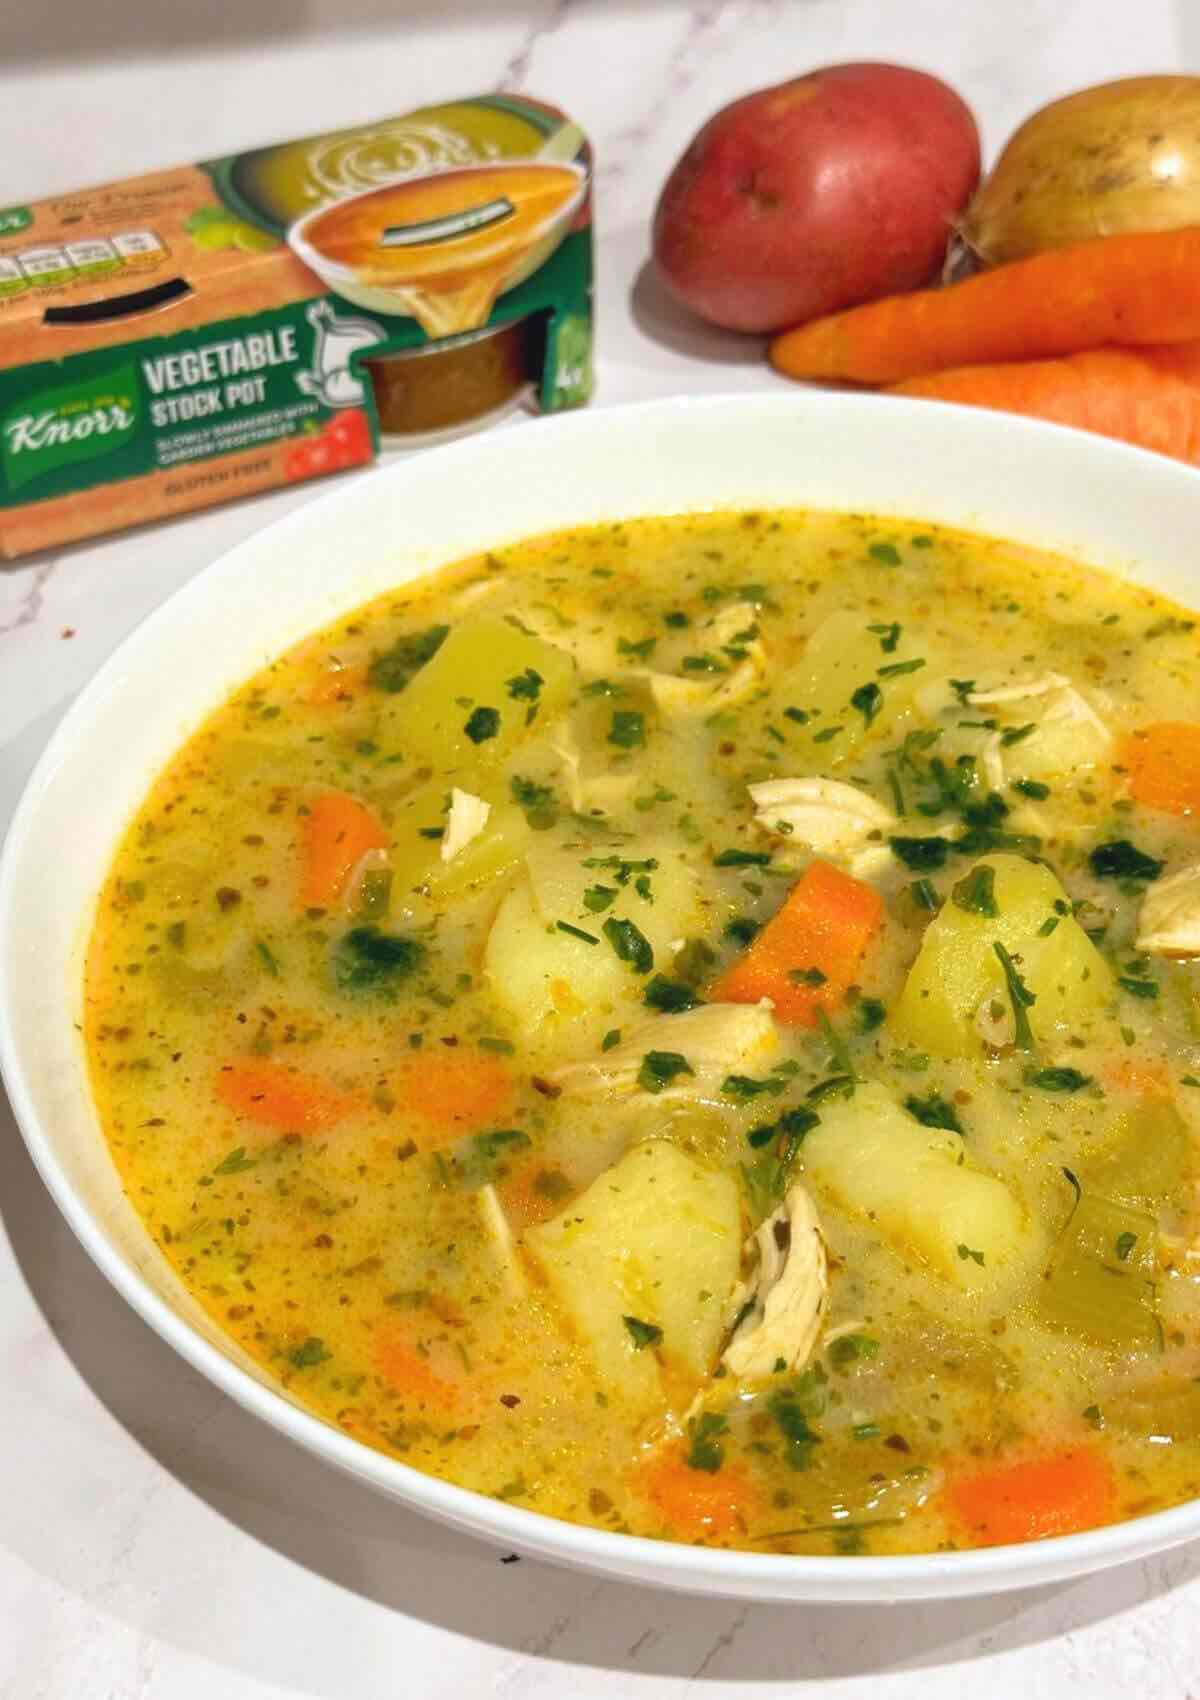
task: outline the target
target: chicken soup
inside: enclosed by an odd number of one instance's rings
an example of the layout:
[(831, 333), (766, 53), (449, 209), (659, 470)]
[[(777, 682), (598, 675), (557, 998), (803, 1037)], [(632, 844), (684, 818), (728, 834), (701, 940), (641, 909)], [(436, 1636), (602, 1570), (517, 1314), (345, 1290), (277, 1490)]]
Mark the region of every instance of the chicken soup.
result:
[(1196, 1143), (1200, 1088), (1200, 721), (1195, 620), (1150, 592), (1021, 547), (891, 520), (784, 511), (651, 519), (538, 538), (404, 586), (301, 644), (235, 692), (158, 777), (120, 847), (99, 903), (86, 969), (86, 1039), (101, 1120), (129, 1196), (164, 1255), (220, 1326), (308, 1408), (362, 1443), (487, 1496), (604, 1529), (767, 1552), (887, 1555), (1025, 1541), (1136, 1516), (1200, 1492), (1200, 1251)]

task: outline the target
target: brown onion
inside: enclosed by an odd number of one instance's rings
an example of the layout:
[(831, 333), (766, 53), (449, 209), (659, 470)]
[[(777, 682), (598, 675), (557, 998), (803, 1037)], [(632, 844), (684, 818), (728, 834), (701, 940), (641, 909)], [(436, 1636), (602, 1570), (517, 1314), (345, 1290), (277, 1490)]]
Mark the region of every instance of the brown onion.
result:
[(961, 236), (985, 265), (996, 265), (1099, 235), (1178, 228), (1200, 223), (1200, 76), (1157, 75), (1128, 78), (1089, 88), (1044, 106), (1016, 131), (966, 210), (961, 223)]

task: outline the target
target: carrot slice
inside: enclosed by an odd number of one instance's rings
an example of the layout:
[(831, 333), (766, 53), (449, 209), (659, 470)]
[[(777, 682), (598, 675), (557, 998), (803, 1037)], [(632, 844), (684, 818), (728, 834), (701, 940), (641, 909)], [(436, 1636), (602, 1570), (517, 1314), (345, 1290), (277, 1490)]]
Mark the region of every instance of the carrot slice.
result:
[(322, 1132), (333, 1126), (353, 1109), (353, 1100), (322, 1080), (266, 1058), (246, 1058), (226, 1064), (217, 1073), (214, 1093), (221, 1104), (243, 1118), (284, 1132)]
[(686, 1448), (682, 1443), (661, 1449), (634, 1469), (633, 1490), (659, 1512), (665, 1525), (677, 1535), (688, 1540), (725, 1537), (744, 1530), (758, 1498), (748, 1470), (739, 1463), (726, 1462), (714, 1474), (692, 1468), (686, 1463)]
[(809, 1027), (817, 1025), (818, 1011), (836, 1009), (857, 977), (864, 956), (884, 917), (883, 900), (874, 888), (821, 861), (812, 863), (789, 893), (781, 909), (755, 938), (748, 950), (725, 971), (708, 993), (714, 1001), (755, 1003), (765, 997), (772, 1000), (776, 1016), (786, 1022)]
[(1129, 791), (1134, 800), (1149, 808), (1176, 815), (1200, 814), (1200, 724), (1185, 722), (1164, 722), (1143, 727), (1124, 738), (1118, 750), (1118, 762), (1126, 771)]
[(385, 848), (390, 842), (388, 835), (369, 808), (347, 793), (332, 790), (315, 798), (304, 821), (303, 862), (299, 894), (303, 906), (329, 907), (340, 895), (352, 870), (369, 850)]
[(322, 670), (306, 693), (304, 699), (309, 705), (321, 707), (341, 702), (351, 702), (359, 691), (365, 687), (367, 674), (365, 665)]
[(1116, 1508), (1116, 1483), (1113, 1467), (1107, 1456), (1094, 1448), (1081, 1447), (1049, 1455), (1012, 1462), (956, 1479), (946, 1491), (952, 1510), (977, 1545), (1002, 1545), (1042, 1539), (1092, 1528), (1111, 1521)]
[(511, 1073), (496, 1056), (456, 1047), (425, 1050), (405, 1060), (397, 1072), (396, 1087), (405, 1111), (420, 1119), (411, 1126), (411, 1134), (421, 1151), (432, 1150), (497, 1121), (511, 1106), (515, 1090)]

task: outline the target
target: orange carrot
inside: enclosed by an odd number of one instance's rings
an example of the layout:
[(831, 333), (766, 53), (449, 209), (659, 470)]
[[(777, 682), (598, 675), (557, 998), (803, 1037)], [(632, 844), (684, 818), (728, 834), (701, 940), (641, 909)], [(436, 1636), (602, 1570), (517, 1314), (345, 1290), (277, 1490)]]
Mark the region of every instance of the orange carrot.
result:
[(856, 977), (864, 954), (882, 922), (885, 907), (878, 891), (821, 861), (812, 863), (790, 892), (781, 909), (755, 938), (749, 949), (728, 968), (708, 993), (714, 1001), (755, 1003), (765, 997), (771, 999), (778, 1018), (802, 1026), (816, 1026), (819, 1011), (837, 1008)]
[(498, 1058), (488, 1053), (456, 1047), (425, 1050), (404, 1060), (397, 1072), (396, 1087), (404, 1111), (420, 1119), (411, 1125), (411, 1134), (421, 1151), (430, 1151), (483, 1127), (507, 1113), (515, 1093), (511, 1073)]
[(372, 1361), (377, 1372), (403, 1399), (408, 1408), (447, 1413), (460, 1411), (470, 1392), (470, 1378), (465, 1362), (435, 1322), (431, 1321), (433, 1333), (430, 1339), (423, 1339), (421, 1329), (389, 1318), (375, 1334), (372, 1344)]
[(386, 847), (391, 840), (369, 808), (345, 792), (329, 791), (314, 799), (304, 820), (303, 862), (299, 896), (303, 906), (327, 907), (336, 901), (353, 869), (367, 851)]
[(325, 706), (342, 702), (350, 702), (366, 683), (366, 666), (356, 666), (322, 670), (306, 694), (304, 700), (312, 706)]
[(244, 1058), (222, 1066), (215, 1079), (215, 1094), (221, 1104), (242, 1118), (284, 1132), (322, 1132), (333, 1126), (353, 1110), (353, 1099), (337, 1091), (328, 1082), (266, 1058)]
[(1200, 226), (1175, 230), (1099, 237), (1005, 265), (944, 289), (893, 296), (802, 325), (775, 338), (769, 352), (774, 366), (789, 377), (884, 384), (964, 365), (1068, 355), (1109, 345), (1178, 343), (1200, 338)]
[(1121, 1060), (1103, 1070), (1104, 1083), (1111, 1088), (1129, 1092), (1143, 1098), (1162, 1098), (1172, 1096), (1172, 1084), (1168, 1066), (1161, 1059), (1133, 1056)]
[(1200, 813), (1200, 725), (1186, 722), (1164, 722), (1143, 727), (1124, 738), (1118, 750), (1118, 765), (1125, 769), (1129, 792), (1133, 799), (1149, 808), (1177, 815)]
[(634, 1473), (634, 1491), (658, 1510), (666, 1526), (681, 1538), (694, 1541), (709, 1537), (722, 1538), (744, 1530), (755, 1505), (756, 1496), (752, 1479), (743, 1464), (725, 1462), (715, 1474), (692, 1468), (686, 1462), (686, 1448), (681, 1442), (652, 1454)]
[(1001, 1465), (952, 1480), (947, 1492), (951, 1509), (977, 1544), (987, 1546), (1025, 1542), (1092, 1528), (1112, 1520), (1116, 1507), (1116, 1483), (1113, 1468), (1106, 1455), (1093, 1448), (1079, 1448)]
[(505, 1215), (516, 1230), (522, 1230), (526, 1227), (545, 1220), (559, 1212), (573, 1189), (563, 1172), (541, 1160), (535, 1160), (496, 1182), (497, 1192)]
[(962, 367), (893, 385), (890, 393), (961, 403), (1036, 417), (1117, 439), (1200, 466), (1200, 342), (1141, 349), (1104, 348), (1058, 359)]

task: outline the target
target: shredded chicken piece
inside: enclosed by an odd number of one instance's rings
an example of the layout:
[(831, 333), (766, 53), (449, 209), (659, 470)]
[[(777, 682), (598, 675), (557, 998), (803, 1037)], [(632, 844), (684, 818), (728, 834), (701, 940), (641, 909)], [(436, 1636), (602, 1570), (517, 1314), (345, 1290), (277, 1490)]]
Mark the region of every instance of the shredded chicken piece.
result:
[(441, 860), (448, 863), (485, 829), (491, 810), (491, 804), (478, 797), (454, 787), (451, 791), (451, 803), (440, 847)]
[(781, 1362), (789, 1369), (799, 1368), (810, 1356), (820, 1336), (828, 1289), (827, 1257), (815, 1208), (804, 1186), (798, 1182), (788, 1189), (782, 1205), (765, 1220), (747, 1245), (757, 1247), (758, 1267), (752, 1279), (737, 1286), (729, 1304), (735, 1318), (750, 1303), (721, 1359), (725, 1366), (741, 1380), (770, 1376)]
[[(658, 708), (665, 714), (684, 717), (718, 712), (740, 701), (758, 686), (766, 667), (767, 655), (759, 639), (750, 639), (736, 644), (745, 655), (728, 673), (693, 676), (683, 676), (650, 669), (635, 669), (631, 675), (645, 680)], [(740, 632), (754, 625), (754, 616), (743, 604), (722, 610), (709, 624), (696, 632), (697, 642), (704, 647), (720, 650), (734, 641)]]
[(1191, 957), (1200, 955), (1200, 862), (1150, 886), (1141, 902), (1135, 946), (1135, 950), (1167, 956)]
[(648, 1051), (667, 1051), (684, 1056), (692, 1073), (679, 1075), (658, 1094), (660, 1100), (713, 1096), (726, 1076), (766, 1066), (779, 1045), (779, 1033), (770, 1010), (759, 1005), (714, 1002), (677, 1014), (656, 1015), (627, 1030), (622, 1042), (607, 1052), (561, 1067), (552, 1078), (568, 1093), (579, 1095), (626, 1094), (637, 1090), (638, 1076)]
[(858, 878), (879, 872), (892, 859), (886, 844), (870, 843), (871, 838), (894, 830), (898, 821), (887, 808), (852, 785), (820, 777), (764, 781), (747, 787), (755, 807), (755, 822), (764, 830), (805, 844), (821, 855), (846, 862)]
[[(973, 707), (1003, 706), (1042, 699), (1037, 721), (1039, 728), (1046, 728), (1066, 722), (1079, 728), (1086, 738), (1080, 749), (1079, 766), (1096, 759), (1098, 745), (1102, 748), (1112, 741), (1109, 729), (1088, 701), (1065, 675), (1051, 672), (1039, 677), (988, 690), (967, 692), (966, 701)], [(999, 730), (991, 733), (982, 747), (980, 759), (989, 788), (1002, 791), (1007, 781), (1004, 753), (1004, 732)], [(1093, 749), (1086, 748), (1089, 740)]]
[(578, 814), (597, 809), (606, 812), (623, 802), (638, 784), (637, 774), (602, 774), (586, 781), (582, 774), (582, 753), (570, 729), (564, 723), (549, 746), (562, 764), (564, 782), (572, 811)]
[(477, 1196), (486, 1231), (493, 1244), (504, 1271), (505, 1282), (511, 1295), (515, 1297), (523, 1296), (527, 1290), (527, 1283), (520, 1262), (512, 1229), (493, 1184), (488, 1184), (479, 1189)]

